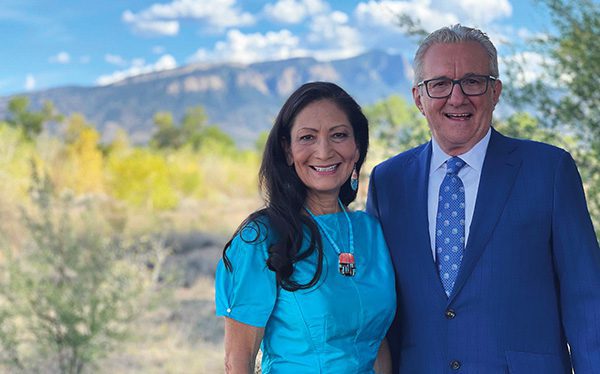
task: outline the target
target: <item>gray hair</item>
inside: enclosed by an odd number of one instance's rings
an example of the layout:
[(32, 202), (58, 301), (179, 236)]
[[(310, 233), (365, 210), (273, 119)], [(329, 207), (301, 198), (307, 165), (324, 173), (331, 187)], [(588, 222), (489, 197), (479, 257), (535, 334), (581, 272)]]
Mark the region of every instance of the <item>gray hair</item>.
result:
[(423, 63), (424, 55), (431, 46), (435, 44), (447, 44), (469, 42), (477, 42), (486, 50), (489, 60), (490, 76), (499, 77), (497, 53), (496, 48), (485, 33), (478, 29), (468, 27), (458, 24), (441, 28), (428, 35), (420, 44), (413, 60), (414, 80), (415, 85), (423, 79)]

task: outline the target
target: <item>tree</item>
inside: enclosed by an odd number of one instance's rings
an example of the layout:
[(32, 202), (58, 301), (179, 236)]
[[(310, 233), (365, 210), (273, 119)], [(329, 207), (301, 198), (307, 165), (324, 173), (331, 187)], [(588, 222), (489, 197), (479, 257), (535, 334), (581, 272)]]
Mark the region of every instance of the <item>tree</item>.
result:
[(213, 150), (217, 151), (218, 150), (222, 152), (232, 151), (235, 150), (235, 144), (234, 140), (217, 126), (208, 126), (201, 131), (198, 135), (197, 140), (197, 147), (194, 148), (197, 149), (208, 147)]
[(125, 152), (131, 147), (129, 137), (126, 131), (122, 128), (118, 128), (115, 133), (113, 138), (111, 142), (104, 146), (103, 147), (103, 153), (107, 156), (120, 153)]
[(103, 192), (103, 170), (104, 158), (102, 153), (98, 146), (100, 135), (92, 125), (87, 123), (83, 115), (75, 113), (68, 119), (65, 137), (65, 147), (62, 153), (63, 161), (63, 167), (55, 172), (65, 172), (68, 174), (63, 178), (67, 181), (66, 185), (78, 193)]
[(170, 112), (157, 112), (154, 116), (153, 120), (156, 127), (157, 128), (151, 139), (150, 143), (157, 148), (178, 148), (183, 144), (184, 140), (181, 133), (174, 123), (173, 117)]
[(191, 144), (194, 149), (198, 149), (200, 146), (202, 134), (208, 119), (204, 109), (202, 106), (196, 106), (187, 109), (181, 124), (181, 130), (182, 136), (186, 139), (187, 143)]
[[(581, 136), (583, 141), (589, 143), (600, 155), (600, 92), (598, 88), (600, 84), (600, 4), (590, 0), (538, 0), (548, 7), (554, 26), (557, 30), (557, 34), (550, 34), (532, 41), (534, 49), (544, 57), (541, 76), (533, 82), (515, 87), (510, 91), (511, 104), (520, 107), (533, 106), (540, 114), (538, 118), (541, 124), (549, 128), (566, 129), (578, 132)], [(518, 77), (527, 66), (524, 60), (522, 65), (516, 64), (511, 67), (512, 77)]]
[(11, 99), (8, 104), (8, 116), (6, 120), (8, 124), (21, 129), (25, 137), (30, 140), (34, 138), (42, 132), (44, 123), (51, 121), (62, 121), (62, 116), (57, 114), (52, 103), (48, 101), (45, 102), (41, 111), (34, 112), (29, 110), (29, 98), (25, 96), (16, 96)]
[(429, 129), (424, 118), (414, 105), (409, 104), (404, 98), (394, 95), (371, 106), (365, 108), (364, 110), (371, 126), (371, 137), (373, 145), (378, 145), (383, 148), (385, 157), (392, 155), (416, 146), (429, 140)]
[(158, 148), (165, 149), (165, 148), (178, 149), (185, 145), (191, 145), (193, 149), (199, 149), (203, 140), (207, 136), (206, 132), (213, 133), (213, 130), (206, 126), (207, 118), (204, 108), (201, 106), (196, 106), (187, 109), (185, 114), (180, 124), (176, 125), (170, 112), (157, 112), (154, 117), (154, 122), (157, 129), (152, 138), (151, 144)]
[(176, 207), (179, 202), (179, 197), (170, 179), (170, 173), (169, 166), (163, 155), (154, 153), (148, 148), (135, 148), (130, 152), (122, 154), (113, 155), (107, 159), (107, 188), (111, 195), (136, 207), (142, 207), (152, 211), (168, 210)]
[[(596, 230), (600, 233), (600, 159), (600, 82), (600, 3), (590, 0), (538, 0), (547, 7), (557, 32), (532, 41), (534, 50), (544, 57), (541, 74), (535, 81), (521, 85), (514, 85), (506, 92), (511, 104), (517, 108), (533, 109), (541, 126), (566, 134), (577, 134), (578, 143), (568, 149), (573, 155), (578, 164), (586, 190), (590, 210), (595, 223)], [(509, 79), (522, 83), (517, 78), (522, 75), (527, 63), (523, 61), (509, 66)]]
[(547, 128), (540, 126), (539, 121), (529, 113), (521, 112), (517, 112), (508, 117), (507, 119), (503, 120), (496, 119), (494, 122), (494, 127), (505, 135), (512, 137), (524, 139), (529, 139), (565, 147), (572, 147), (575, 142), (573, 138), (569, 139), (561, 137), (558, 133)]

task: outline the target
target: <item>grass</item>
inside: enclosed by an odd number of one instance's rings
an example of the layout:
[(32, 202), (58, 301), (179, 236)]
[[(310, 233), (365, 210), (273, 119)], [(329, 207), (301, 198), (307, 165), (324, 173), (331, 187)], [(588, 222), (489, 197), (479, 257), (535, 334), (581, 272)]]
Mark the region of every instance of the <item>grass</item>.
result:
[[(190, 288), (179, 288), (174, 290), (172, 303), (159, 309), (146, 314), (136, 322), (132, 329), (135, 333), (134, 338), (123, 346), (119, 351), (112, 354), (99, 363), (97, 373), (103, 374), (122, 373), (170, 374), (186, 374), (190, 373), (207, 374), (216, 374), (223, 373), (223, 355), (222, 336), (212, 336), (207, 340), (200, 339), (196, 336), (190, 336), (190, 330), (217, 325), (222, 335), (222, 321), (214, 315), (214, 285), (212, 277), (203, 276)], [(192, 311), (183, 319), (177, 317), (177, 311), (187, 302), (206, 302), (201, 304), (208, 310)]]

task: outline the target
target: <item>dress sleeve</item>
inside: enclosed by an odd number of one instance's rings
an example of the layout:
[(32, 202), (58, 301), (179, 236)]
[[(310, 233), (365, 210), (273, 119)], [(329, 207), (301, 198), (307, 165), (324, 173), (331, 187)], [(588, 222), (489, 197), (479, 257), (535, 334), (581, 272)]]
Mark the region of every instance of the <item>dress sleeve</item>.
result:
[(233, 240), (226, 253), (232, 267), (231, 271), (226, 268), (222, 259), (218, 262), (215, 281), (215, 293), (216, 315), (228, 317), (240, 322), (257, 327), (265, 327), (274, 307), (277, 295), (276, 274), (267, 267), (266, 262), (268, 255), (268, 243), (265, 225), (251, 223), (241, 230)]

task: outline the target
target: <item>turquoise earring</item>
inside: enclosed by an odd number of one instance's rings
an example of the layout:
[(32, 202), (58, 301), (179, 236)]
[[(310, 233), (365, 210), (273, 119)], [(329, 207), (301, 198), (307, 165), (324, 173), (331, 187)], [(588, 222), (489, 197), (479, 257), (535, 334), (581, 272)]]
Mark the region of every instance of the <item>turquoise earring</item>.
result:
[(359, 183), (358, 177), (358, 173), (356, 169), (356, 164), (355, 164), (353, 169), (350, 181), (350, 185), (353, 191), (357, 191), (358, 187), (358, 181)]

